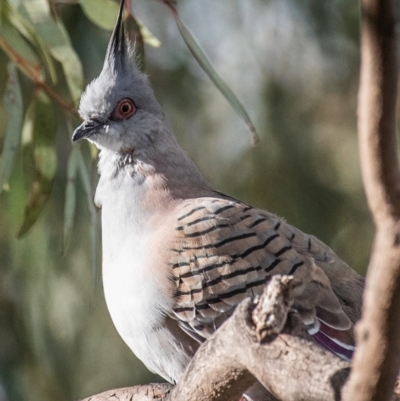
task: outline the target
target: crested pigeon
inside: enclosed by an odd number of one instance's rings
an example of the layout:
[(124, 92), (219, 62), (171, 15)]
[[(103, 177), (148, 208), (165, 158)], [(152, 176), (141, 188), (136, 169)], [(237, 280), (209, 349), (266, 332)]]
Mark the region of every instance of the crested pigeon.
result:
[(353, 325), (359, 319), (364, 281), (326, 245), (311, 235), (305, 234), (276, 216), (216, 191), (207, 183), (191, 160), (178, 145), (145, 75), (138, 70), (130, 43), (125, 36), (122, 18), (123, 2), (109, 43), (103, 68), (98, 78), (88, 85), (81, 99), (79, 111), (84, 121), (73, 133), (72, 141), (87, 138), (100, 149), (98, 168), (100, 176), (95, 197), (96, 206), (101, 207), (103, 255), (103, 281), (106, 303), (115, 326), (124, 341), (149, 369), (173, 383), (178, 381), (198, 347), (230, 316), (237, 305), (246, 297), (260, 294), (268, 278), (274, 274), (292, 274), (300, 284), (296, 289), (293, 306), (316, 342), (340, 356), (349, 359), (354, 349)]

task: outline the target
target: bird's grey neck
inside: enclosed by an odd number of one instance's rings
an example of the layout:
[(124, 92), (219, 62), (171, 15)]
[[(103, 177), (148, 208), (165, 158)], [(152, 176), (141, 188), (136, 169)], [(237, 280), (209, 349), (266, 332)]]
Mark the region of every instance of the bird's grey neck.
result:
[(131, 148), (124, 149), (120, 152), (112, 152), (103, 148), (100, 154), (99, 166), (100, 179), (99, 186), (106, 183), (117, 182), (121, 182), (121, 189), (127, 185), (137, 187), (137, 191), (159, 191), (168, 194), (172, 200), (177, 199), (185, 199), (197, 196), (206, 196), (211, 193), (211, 189), (194, 164), (181, 148), (177, 147), (166, 149), (164, 155), (152, 149), (147, 149), (142, 151)]

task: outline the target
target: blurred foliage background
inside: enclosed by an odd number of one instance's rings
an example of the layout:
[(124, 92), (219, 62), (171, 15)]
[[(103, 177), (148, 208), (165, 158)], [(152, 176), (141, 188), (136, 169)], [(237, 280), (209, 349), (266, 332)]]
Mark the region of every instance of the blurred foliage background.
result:
[[(221, 191), (284, 217), (292, 224), (328, 243), (348, 264), (361, 273), (365, 273), (373, 231), (360, 179), (356, 130), (356, 109), (359, 56), (359, 7), (357, 2), (340, 0), (179, 0), (177, 6), (181, 18), (194, 35), (215, 68), (242, 102), (262, 138), (256, 147), (251, 146), (249, 130), (194, 59), (181, 37), (173, 15), (161, 0), (132, 0), (127, 2), (131, 13), (128, 22), (131, 35), (143, 33), (135, 38), (144, 68), (181, 144), (213, 185)], [(95, 154), (87, 143), (71, 144), (71, 133), (79, 123), (75, 108), (82, 90), (100, 71), (118, 5), (110, 0), (0, 0), (0, 147), (3, 151), (0, 168), (0, 401), (72, 400), (108, 389), (156, 380), (131, 353), (116, 333), (106, 309), (101, 288), (101, 255), (99, 235), (99, 215), (91, 200), (97, 180)]]

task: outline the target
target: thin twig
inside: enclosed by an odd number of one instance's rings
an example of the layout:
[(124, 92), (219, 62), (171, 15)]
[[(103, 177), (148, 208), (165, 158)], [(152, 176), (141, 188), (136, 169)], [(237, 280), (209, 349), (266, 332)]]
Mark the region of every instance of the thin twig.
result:
[(10, 57), (14, 64), (16, 64), (19, 69), (25, 75), (32, 81), (33, 81), (37, 88), (42, 89), (45, 93), (59, 104), (66, 112), (70, 113), (76, 117), (80, 118), (79, 114), (74, 106), (68, 103), (51, 87), (40, 78), (41, 67), (27, 60), (14, 50), (12, 46), (2, 37), (0, 35), (0, 45), (7, 53)]

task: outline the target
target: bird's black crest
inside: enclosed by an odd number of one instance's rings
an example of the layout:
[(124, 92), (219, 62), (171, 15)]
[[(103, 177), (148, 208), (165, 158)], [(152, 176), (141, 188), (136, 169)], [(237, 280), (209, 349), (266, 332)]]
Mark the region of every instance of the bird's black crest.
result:
[(127, 54), (127, 47), (124, 28), (124, 25), (122, 17), (124, 6), (124, 0), (121, 0), (120, 7), (118, 17), (111, 37), (108, 46), (106, 55), (105, 62), (115, 66), (115, 64), (121, 62), (122, 66)]

